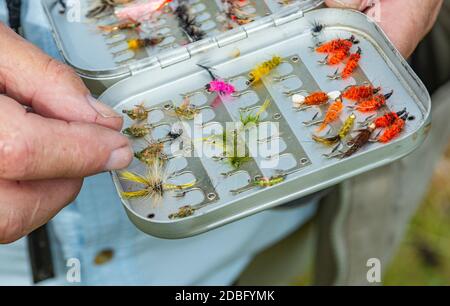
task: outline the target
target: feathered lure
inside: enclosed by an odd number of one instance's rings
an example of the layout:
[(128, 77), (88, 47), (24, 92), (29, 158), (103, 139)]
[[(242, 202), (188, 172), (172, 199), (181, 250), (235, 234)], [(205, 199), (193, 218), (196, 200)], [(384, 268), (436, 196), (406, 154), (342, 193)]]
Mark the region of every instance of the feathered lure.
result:
[(249, 74), (250, 79), (249, 80), (249, 85), (253, 85), (261, 81), (263, 77), (267, 76), (268, 75), (283, 62), (282, 58), (278, 56), (274, 56), (269, 60), (262, 63), (256, 66)]
[(217, 93), (222, 96), (228, 97), (235, 93), (236, 91), (235, 87), (230, 83), (225, 81), (218, 78), (212, 73), (211, 68), (198, 64), (198, 66), (206, 70), (211, 77), (212, 81), (206, 85), (206, 90), (211, 93)]
[(315, 135), (313, 135), (313, 139), (314, 141), (325, 145), (330, 146), (334, 145), (345, 139), (347, 136), (352, 130), (354, 126), (356, 120), (356, 116), (352, 113), (346, 120), (342, 126), (339, 131), (335, 136), (327, 137), (322, 137)]
[(148, 198), (152, 199), (155, 205), (159, 204), (162, 200), (166, 192), (175, 191), (181, 191), (186, 190), (195, 186), (196, 182), (178, 185), (169, 183), (167, 182), (170, 177), (167, 173), (164, 168), (159, 162), (154, 162), (148, 169), (147, 173), (144, 175), (137, 174), (129, 171), (121, 172), (120, 178), (124, 180), (144, 186), (143, 188), (133, 191), (125, 191), (120, 194), (126, 199)]
[(112, 12), (115, 7), (133, 2), (135, 0), (102, 0), (98, 1), (101, 2), (97, 6), (89, 10), (86, 15), (87, 18), (96, 18), (100, 16), (102, 14), (106, 12)]
[(138, 22), (128, 21), (130, 22), (124, 22), (111, 25), (98, 26), (99, 30), (100, 30), (105, 33), (108, 34), (124, 30), (134, 30), (140, 27), (142, 23)]

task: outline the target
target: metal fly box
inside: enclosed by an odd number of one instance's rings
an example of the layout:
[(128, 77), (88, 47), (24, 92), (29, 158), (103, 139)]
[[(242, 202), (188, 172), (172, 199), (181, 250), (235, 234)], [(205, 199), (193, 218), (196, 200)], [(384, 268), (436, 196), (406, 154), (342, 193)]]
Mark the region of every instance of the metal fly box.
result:
[[(233, 30), (180, 47), (163, 51), (157, 55), (113, 69), (116, 79), (123, 79), (104, 92), (100, 99), (126, 115), (124, 134), (130, 134), (137, 157), (129, 169), (111, 174), (130, 220), (140, 229), (148, 234), (164, 238), (181, 238), (199, 234), (248, 216), (312, 194), (349, 178), (395, 161), (411, 152), (423, 142), (430, 124), (431, 99), (422, 83), (375, 23), (370, 22), (365, 15), (355, 11), (334, 9), (314, 9), (323, 1), (304, 1)], [(328, 65), (334, 56), (326, 58), (314, 51), (320, 43), (338, 39), (359, 44), (351, 47), (350, 56), (362, 55), (358, 67), (348, 79), (336, 79), (335, 71), (342, 72), (348, 64)], [(372, 105), (383, 102), (371, 111), (369, 104), (352, 102), (344, 93), (361, 84), (373, 87)], [(395, 132), (395, 124), (386, 129), (368, 130), (385, 114), (390, 115), (399, 122), (398, 135), (386, 143), (369, 139), (381, 139), (387, 132)], [(235, 142), (244, 143), (242, 159), (226, 153), (224, 135), (231, 135), (233, 150)], [(330, 99), (326, 104), (302, 108), (309, 94), (325, 92)], [(336, 101), (342, 105), (321, 132), (308, 123), (327, 117)], [(235, 92), (230, 95), (212, 93), (211, 78), (232, 86)], [(256, 123), (243, 134), (236, 133), (247, 122)], [(326, 140), (337, 141), (337, 147), (325, 147)], [(254, 74), (255, 66), (261, 75)], [(353, 125), (347, 125), (352, 116)]]
[[(64, 12), (59, 1), (55, 0), (42, 0), (43, 6), (51, 25), (53, 35), (62, 56), (67, 63), (72, 66), (83, 79), (93, 94), (98, 95), (114, 83), (131, 75), (135, 65), (150, 65), (155, 56), (162, 52), (178, 47), (203, 38), (214, 37), (219, 34), (242, 24), (250, 22), (280, 10), (287, 6), (297, 3), (305, 7), (319, 6), (323, 1), (297, 0), (280, 1), (276, 0), (240, 1), (233, 1), (241, 4), (232, 16), (225, 0), (175, 0), (171, 1), (157, 0), (116, 0), (107, 2), (98, 0), (66, 1), (67, 6)], [(136, 13), (122, 10), (136, 4), (145, 3), (161, 5), (155, 14), (151, 14), (152, 18), (136, 17)], [(187, 14), (180, 17), (177, 13), (177, 8), (180, 3), (185, 3), (189, 8)], [(140, 40), (144, 44), (149, 45), (132, 49), (128, 48), (131, 40)], [(189, 34), (181, 25), (184, 18), (190, 19), (188, 29), (197, 29)], [(121, 16), (130, 16), (139, 20), (124, 22), (120, 20)], [(106, 4), (115, 2), (125, 4), (112, 7)]]

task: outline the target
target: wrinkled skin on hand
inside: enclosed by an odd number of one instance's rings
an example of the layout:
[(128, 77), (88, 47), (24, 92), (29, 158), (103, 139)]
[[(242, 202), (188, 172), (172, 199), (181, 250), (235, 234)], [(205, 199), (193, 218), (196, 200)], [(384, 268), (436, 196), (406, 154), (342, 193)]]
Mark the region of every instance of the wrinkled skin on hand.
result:
[[(119, 133), (123, 123), (122, 118), (111, 109), (92, 98), (83, 83), (69, 67), (43, 54), (39, 49), (22, 39), (0, 22), (0, 243), (8, 243), (19, 239), (47, 222), (66, 205), (74, 200), (80, 190), (84, 177), (105, 171), (125, 168), (131, 161), (132, 153), (128, 139)], [(29, 112), (25, 107), (34, 111)]]
[(435, 22), (443, 2), (443, 0), (350, 0), (326, 0), (326, 4), (331, 7), (348, 8), (359, 10), (364, 12), (369, 16), (376, 16), (380, 19), (377, 21), (390, 39), (400, 52), (405, 58), (409, 57), (413, 52), (419, 43), (431, 29)]

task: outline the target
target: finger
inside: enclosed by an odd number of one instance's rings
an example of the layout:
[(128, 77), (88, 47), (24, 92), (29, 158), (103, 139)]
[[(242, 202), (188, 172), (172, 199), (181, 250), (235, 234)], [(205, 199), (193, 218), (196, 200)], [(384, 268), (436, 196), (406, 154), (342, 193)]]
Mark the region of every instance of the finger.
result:
[(34, 230), (45, 224), (64, 207), (73, 201), (80, 190), (82, 185), (82, 179), (57, 179), (53, 180), (19, 182), (0, 180), (0, 244), (10, 243), (28, 234)]
[(95, 124), (77, 123), (70, 123), (60, 120), (45, 118), (33, 113), (26, 113), (24, 109), (12, 99), (5, 97), (0, 97), (0, 107), (2, 111), (0, 115), (0, 178), (12, 180), (27, 180), (61, 178), (79, 178), (89, 176), (100, 172), (125, 168), (132, 160), (132, 151), (128, 139), (116, 131)]
[[(366, 13), (367, 15), (377, 22), (384, 31), (391, 41), (397, 48), (402, 55), (406, 57), (410, 55), (412, 47), (411, 42), (416, 39), (412, 39), (418, 33), (410, 32), (410, 30), (415, 28), (413, 19), (411, 19), (412, 16), (405, 17), (400, 17), (400, 15), (408, 14), (407, 9), (401, 1), (393, 1), (391, 2), (386, 2), (380, 3), (373, 7), (368, 9)], [(409, 33), (405, 33), (406, 30)]]
[(35, 112), (43, 116), (68, 121), (73, 121), (99, 124), (111, 128), (119, 130), (123, 123), (122, 117), (107, 106), (101, 104), (90, 96), (89, 92), (81, 80), (71, 68), (47, 56), (40, 50), (20, 37), (0, 23), (0, 91), (20, 102), (33, 108)]
[(373, 2), (373, 0), (326, 0), (326, 5), (330, 7), (341, 8), (348, 8), (357, 10), (362, 11), (371, 6)]
[(421, 40), (431, 29), (436, 19), (443, 1), (437, 0), (422, 1), (418, 0), (397, 0), (395, 1), (382, 1), (367, 10), (367, 15), (374, 19), (381, 27), (392, 42), (406, 59), (411, 55)]

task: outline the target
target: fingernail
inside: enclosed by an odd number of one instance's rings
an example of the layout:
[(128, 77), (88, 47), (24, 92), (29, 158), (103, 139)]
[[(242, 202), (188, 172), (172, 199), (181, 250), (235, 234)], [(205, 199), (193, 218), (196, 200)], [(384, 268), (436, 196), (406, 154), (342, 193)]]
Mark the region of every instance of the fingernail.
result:
[(92, 106), (96, 111), (100, 115), (105, 118), (123, 118), (123, 116), (116, 112), (111, 108), (105, 104), (99, 101), (93, 97), (89, 95), (88, 95), (87, 99)]
[(120, 148), (113, 151), (110, 156), (108, 162), (106, 163), (105, 170), (107, 171), (120, 170), (125, 168), (131, 163), (133, 156), (133, 154), (131, 146), (127, 146)]

